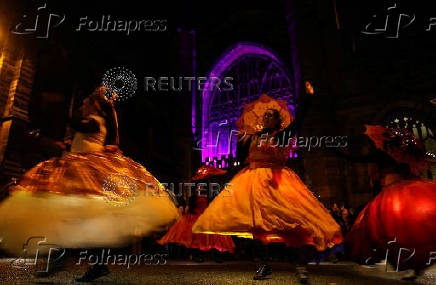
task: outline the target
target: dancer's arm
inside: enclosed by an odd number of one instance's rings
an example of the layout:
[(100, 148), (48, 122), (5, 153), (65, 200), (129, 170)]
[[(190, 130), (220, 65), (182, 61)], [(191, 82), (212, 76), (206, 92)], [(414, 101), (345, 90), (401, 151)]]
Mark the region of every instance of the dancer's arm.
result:
[[(295, 136), (297, 131), (300, 130), (302, 123), (304, 120), (307, 114), (307, 112), (311, 104), (313, 95), (309, 95), (305, 94), (300, 106), (301, 107), (296, 110), (294, 120), (290, 123), (291, 124), (287, 127), (276, 136), (277, 138), (281, 139), (283, 138), (285, 145), (293, 137)], [(283, 137), (283, 132), (285, 134)]]
[(296, 110), (294, 119), (289, 126), (285, 129), (290, 135), (294, 136), (299, 129), (300, 129), (302, 124), (304, 120), (307, 115), (307, 113), (312, 102), (312, 99), (313, 95), (309, 95), (305, 94), (299, 108)]

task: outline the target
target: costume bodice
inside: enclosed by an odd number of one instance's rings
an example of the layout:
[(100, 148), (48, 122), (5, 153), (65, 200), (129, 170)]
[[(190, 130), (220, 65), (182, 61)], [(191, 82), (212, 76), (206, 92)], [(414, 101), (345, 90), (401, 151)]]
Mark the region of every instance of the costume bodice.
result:
[(204, 211), (208, 206), (208, 200), (206, 197), (198, 196), (195, 199), (194, 205), (194, 209), (192, 209), (192, 212), (195, 214), (202, 214)]
[(76, 132), (73, 139), (71, 147), (71, 152), (75, 153), (79, 153), (100, 151), (104, 151), (105, 139), (106, 139), (107, 131), (104, 118), (97, 115), (90, 115), (88, 119), (94, 119), (99, 125), (99, 131), (95, 133), (88, 133)]
[(253, 135), (249, 148), (249, 152), (248, 154), (247, 161), (251, 166), (258, 167), (283, 167), (286, 163), (290, 155), (290, 152), (292, 148), (292, 144), (286, 145), (281, 145), (278, 141), (273, 135), (265, 136)]

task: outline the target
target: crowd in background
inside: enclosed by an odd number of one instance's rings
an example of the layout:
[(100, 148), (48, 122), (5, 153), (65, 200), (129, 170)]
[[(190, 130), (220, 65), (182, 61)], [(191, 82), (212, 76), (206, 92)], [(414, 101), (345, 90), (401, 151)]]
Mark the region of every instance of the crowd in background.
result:
[(332, 216), (341, 227), (343, 235), (345, 236), (351, 228), (353, 226), (354, 222), (357, 217), (358, 213), (355, 209), (351, 207), (347, 207), (344, 203), (339, 203), (339, 207), (337, 202), (333, 202), (330, 207), (329, 210)]

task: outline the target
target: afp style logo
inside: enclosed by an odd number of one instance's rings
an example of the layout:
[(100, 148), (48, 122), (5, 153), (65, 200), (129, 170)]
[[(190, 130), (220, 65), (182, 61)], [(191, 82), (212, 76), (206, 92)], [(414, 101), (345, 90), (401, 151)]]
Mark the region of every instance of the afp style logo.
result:
[[(36, 266), (40, 258), (41, 251), (47, 255), (42, 261), (46, 262), (45, 266), (42, 270), (38, 270), (38, 272), (48, 272), (51, 265), (57, 262), (62, 259), (66, 252), (66, 250), (60, 246), (52, 243), (48, 243), (46, 236), (31, 236), (23, 245), (23, 255), (11, 261), (11, 266), (15, 268), (21, 269), (25, 269), (29, 266)], [(29, 251), (34, 251), (34, 256), (29, 256)]]
[[(361, 32), (362, 34), (371, 35), (383, 35), (387, 38), (393, 39), (397, 39), (400, 37), (400, 33), (405, 30), (412, 25), (416, 26), (418, 21), (416, 21), (417, 17), (415, 13), (409, 10), (407, 11), (397, 6), (396, 2), (395, 4), (387, 8), (384, 12), (372, 15), (371, 19), (369, 21)], [(421, 19), (420, 23), (424, 23), (424, 27), (420, 27), (427, 32), (432, 31), (432, 27), (436, 25), (436, 17), (429, 17), (426, 19)]]
[(377, 35), (384, 34), (388, 38), (398, 38), (401, 30), (411, 25), (415, 20), (416, 16), (413, 12), (412, 14), (400, 12), (395, 3), (393, 6), (387, 8), (384, 15), (378, 15), (376, 14), (372, 15), (372, 19), (370, 21), (361, 32), (368, 35)]
[(32, 15), (25, 14), (22, 16), (22, 20), (11, 29), (11, 33), (19, 35), (34, 35), (39, 38), (47, 39), (51, 31), (55, 28), (61, 25), (65, 20), (65, 14), (58, 14), (51, 11), (47, 8), (47, 4), (45, 3), (37, 8)]

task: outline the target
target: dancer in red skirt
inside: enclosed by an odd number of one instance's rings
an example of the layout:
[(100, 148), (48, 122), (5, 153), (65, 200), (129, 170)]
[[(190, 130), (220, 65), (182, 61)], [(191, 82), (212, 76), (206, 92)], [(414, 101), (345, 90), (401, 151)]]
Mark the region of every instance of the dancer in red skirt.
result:
[(390, 168), (386, 162), (383, 168), (378, 170), (382, 173), (382, 192), (375, 197), (364, 209), (359, 215), (346, 240), (352, 244), (351, 253), (353, 257), (368, 264), (386, 258), (393, 264), (394, 270), (415, 269), (416, 273), (406, 277), (410, 279), (416, 278), (418, 272), (427, 265), (431, 265), (431, 261), (435, 259), (436, 245), (436, 185), (435, 181), (423, 179), (417, 175), (426, 168), (423, 149), (412, 133), (402, 129), (388, 129), (378, 126), (366, 126), (366, 133), (379, 149), (388, 154), (391, 159)]
[[(220, 252), (229, 252), (233, 253), (235, 248), (235, 244), (230, 236), (199, 234), (192, 234), (192, 227), (199, 217), (208, 206), (208, 196), (205, 190), (200, 187), (196, 187), (189, 197), (188, 210), (186, 214), (182, 216), (158, 242), (161, 245), (173, 243), (181, 245), (187, 248), (200, 250), (201, 251), (208, 251), (214, 249)], [(226, 170), (218, 169), (212, 166), (208, 166), (204, 165), (198, 169), (197, 174), (191, 179), (200, 183), (204, 181), (204, 184), (209, 186), (213, 176), (226, 174)]]

